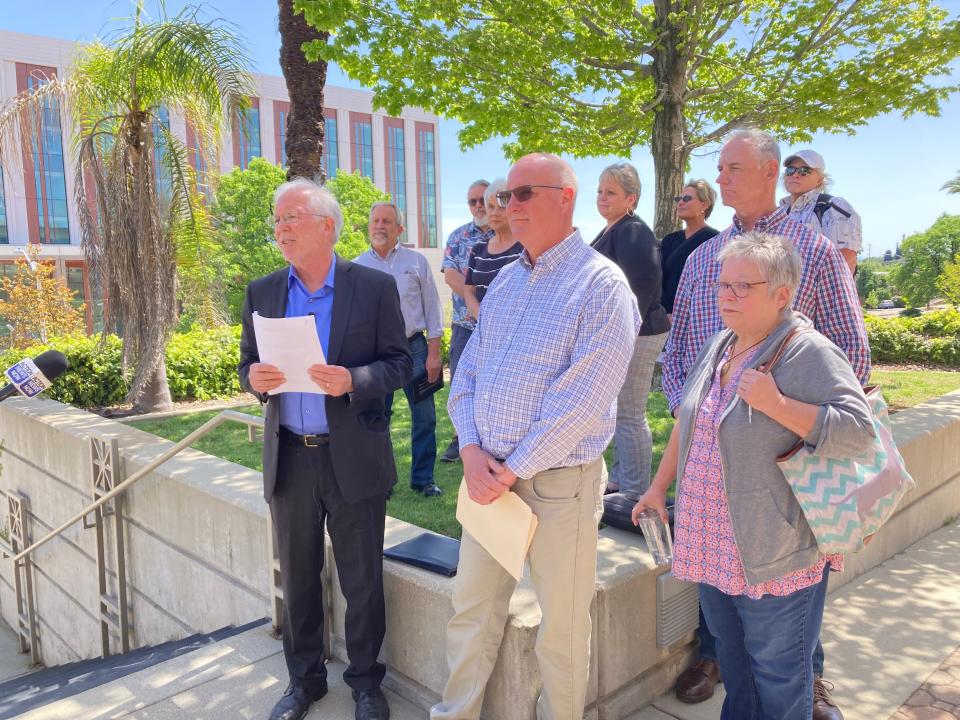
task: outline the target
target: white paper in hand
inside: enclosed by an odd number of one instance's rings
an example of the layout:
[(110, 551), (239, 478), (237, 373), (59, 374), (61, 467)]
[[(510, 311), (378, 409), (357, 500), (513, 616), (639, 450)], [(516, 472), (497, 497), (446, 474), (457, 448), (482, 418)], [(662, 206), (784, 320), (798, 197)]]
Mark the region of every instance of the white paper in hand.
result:
[(308, 369), (312, 365), (325, 363), (323, 351), (317, 334), (315, 321), (313, 315), (285, 318), (267, 318), (254, 311), (252, 318), (260, 362), (276, 366), (285, 376), (285, 382), (273, 390), (269, 391), (270, 395), (286, 392), (296, 392), (325, 394), (321, 389), (309, 376)]

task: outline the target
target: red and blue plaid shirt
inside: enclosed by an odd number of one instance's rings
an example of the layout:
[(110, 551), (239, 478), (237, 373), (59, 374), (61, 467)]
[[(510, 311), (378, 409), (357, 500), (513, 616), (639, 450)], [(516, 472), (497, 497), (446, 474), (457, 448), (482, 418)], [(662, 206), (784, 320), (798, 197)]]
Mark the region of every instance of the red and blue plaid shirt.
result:
[[(844, 351), (861, 383), (866, 384), (870, 374), (870, 352), (860, 305), (852, 276), (840, 253), (830, 240), (789, 217), (787, 209), (782, 207), (762, 217), (755, 224), (752, 230), (787, 238), (794, 244), (803, 262), (802, 276), (793, 303), (793, 309), (807, 316), (819, 331)], [(662, 385), (672, 413), (679, 404), (686, 377), (700, 351), (709, 338), (724, 328), (717, 306), (717, 299), (713, 284), (719, 277), (721, 266), (715, 259), (720, 250), (732, 239), (746, 232), (736, 216), (732, 225), (697, 248), (690, 256), (683, 270), (675, 301), (670, 334), (664, 352)]]

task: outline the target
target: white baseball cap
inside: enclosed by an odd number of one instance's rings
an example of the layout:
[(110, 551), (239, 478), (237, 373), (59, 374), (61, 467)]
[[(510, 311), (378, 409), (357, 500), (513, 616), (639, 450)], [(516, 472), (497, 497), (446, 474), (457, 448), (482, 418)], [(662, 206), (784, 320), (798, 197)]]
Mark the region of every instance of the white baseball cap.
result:
[(791, 161), (798, 159), (804, 162), (810, 168), (822, 171), (825, 171), (825, 163), (823, 157), (815, 151), (810, 149), (805, 149), (792, 154), (784, 160), (784, 166), (788, 166)]

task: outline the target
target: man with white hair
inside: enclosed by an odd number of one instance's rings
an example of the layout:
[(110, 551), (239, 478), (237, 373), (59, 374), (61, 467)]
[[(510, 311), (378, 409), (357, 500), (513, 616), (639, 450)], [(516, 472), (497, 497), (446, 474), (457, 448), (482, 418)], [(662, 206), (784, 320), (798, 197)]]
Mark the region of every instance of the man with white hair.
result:
[[(386, 668), (377, 658), (386, 631), (382, 563), (386, 501), (397, 476), (383, 398), (408, 382), (412, 367), (396, 285), (392, 277), (338, 258), (333, 250), (344, 221), (335, 197), (309, 180), (299, 178), (279, 186), (274, 197), (275, 240), (290, 266), (249, 283), (243, 312), (239, 370), (241, 386), (264, 403), (263, 481), (275, 532), (284, 596), (282, 630), (289, 685), (269, 716), (270, 720), (300, 720), (327, 691), (324, 644), (321, 571), (323, 566), (325, 525), (334, 549), (341, 588), (347, 602), (345, 630), (348, 665), (343, 678), (353, 692), (357, 720), (389, 720), (389, 708), (380, 687)], [(260, 361), (252, 319), (254, 311), (267, 318), (312, 316), (326, 361), (308, 368), (316, 392), (275, 392), (286, 380), (281, 368)]]
[[(416, 399), (414, 387), (425, 379), (432, 383), (438, 379), (442, 369), (440, 346), (443, 333), (443, 316), (440, 299), (429, 264), (423, 255), (398, 243), (404, 228), (399, 208), (394, 203), (378, 202), (371, 207), (368, 225), (368, 238), (372, 248), (355, 259), (354, 263), (390, 274), (394, 277), (399, 291), (406, 335), (414, 366), (412, 380), (403, 387), (411, 415), (411, 455), (410, 488), (424, 497), (437, 497), (443, 492), (434, 482), (434, 467), (437, 453), (435, 400), (433, 394)], [(387, 416), (392, 417), (393, 394), (386, 397)]]
[[(861, 383), (866, 384), (870, 374), (870, 351), (859, 303), (852, 277), (837, 247), (828, 239), (789, 217), (789, 208), (778, 206), (775, 193), (779, 175), (780, 153), (777, 141), (768, 133), (751, 128), (733, 133), (722, 148), (718, 164), (718, 182), (723, 203), (735, 209), (733, 225), (695, 249), (683, 270), (675, 301), (671, 332), (664, 351), (662, 384), (671, 412), (675, 412), (679, 404), (687, 374), (706, 341), (723, 328), (714, 287), (721, 271), (716, 255), (732, 239), (752, 230), (787, 238), (794, 244), (803, 261), (802, 277), (793, 302), (794, 309), (808, 317), (818, 330), (844, 351)], [(701, 613), (699, 661), (678, 678), (676, 693), (681, 701), (695, 703), (710, 698), (723, 670), (717, 665), (713, 639)], [(842, 714), (833, 702), (823, 681), (823, 651), (819, 641), (814, 657), (815, 688), (813, 720), (842, 720)]]
[[(582, 720), (590, 658), (590, 605), (595, 591), (597, 532), (604, 481), (602, 453), (614, 433), (617, 400), (641, 324), (637, 303), (622, 271), (583, 242), (572, 222), (577, 189), (575, 176), (568, 163), (553, 155), (535, 154), (522, 157), (509, 171), (507, 188), (495, 196), (506, 210), (513, 237), (525, 247), (522, 256), (502, 269), (486, 293), (481, 314), (452, 384), (448, 408), (459, 435), (466, 488), (474, 502), (485, 505), (512, 491), (531, 508), (539, 522), (529, 549), (530, 577), (543, 612), (536, 653), (543, 685), (536, 710), (541, 720)], [(431, 709), (432, 720), (476, 720), (480, 714), (485, 688), (496, 661), (516, 580), (468, 533), (464, 531), (453, 595), (454, 616), (448, 624), (447, 649), (450, 673), (441, 702)]]

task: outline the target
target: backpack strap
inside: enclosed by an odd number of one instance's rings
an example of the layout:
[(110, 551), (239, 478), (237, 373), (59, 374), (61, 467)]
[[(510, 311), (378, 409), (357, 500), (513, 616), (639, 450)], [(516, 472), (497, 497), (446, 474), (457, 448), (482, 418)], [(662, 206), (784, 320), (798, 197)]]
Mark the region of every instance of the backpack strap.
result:
[(826, 193), (819, 194), (814, 207), (814, 213), (822, 227), (823, 221), (823, 217), (829, 209), (834, 209), (848, 219), (852, 214), (833, 203), (833, 196)]

